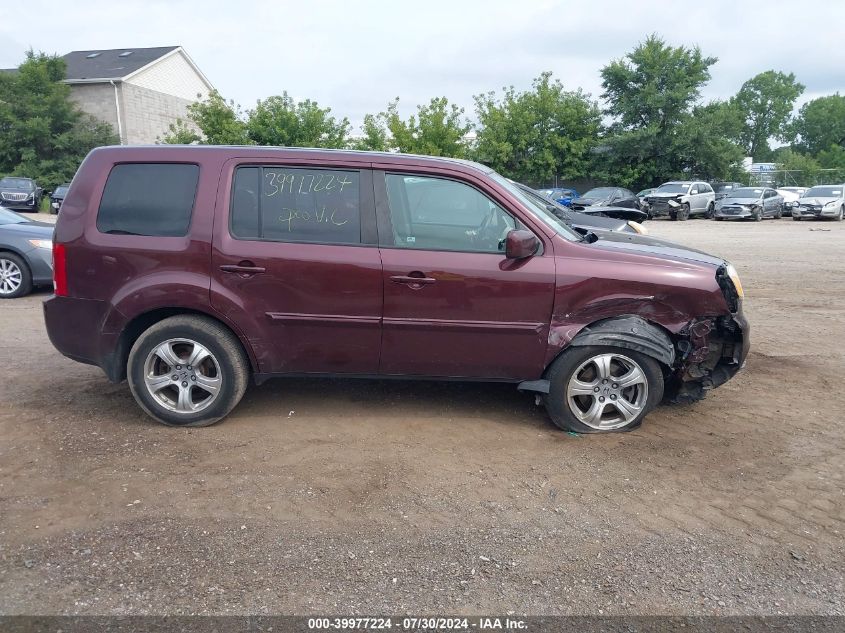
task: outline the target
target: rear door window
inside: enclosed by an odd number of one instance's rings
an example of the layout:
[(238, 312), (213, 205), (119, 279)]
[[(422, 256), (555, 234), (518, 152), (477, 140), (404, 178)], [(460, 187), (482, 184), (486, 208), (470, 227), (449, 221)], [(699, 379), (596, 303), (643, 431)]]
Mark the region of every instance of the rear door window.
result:
[(98, 209), (97, 228), (102, 233), (168, 237), (181, 237), (187, 235), (195, 199), (200, 168), (194, 164), (148, 163), (116, 164), (109, 174)]
[(230, 231), (233, 237), (240, 239), (331, 244), (361, 244), (360, 173), (355, 171), (309, 168), (292, 168), (281, 166), (244, 166), (237, 169), (235, 173), (230, 216)]

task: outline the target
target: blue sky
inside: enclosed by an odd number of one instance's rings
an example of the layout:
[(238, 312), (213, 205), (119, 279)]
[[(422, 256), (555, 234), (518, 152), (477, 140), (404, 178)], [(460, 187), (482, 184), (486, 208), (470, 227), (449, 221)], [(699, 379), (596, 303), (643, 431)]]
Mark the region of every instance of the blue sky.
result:
[(845, 89), (845, 2), (803, 1), (673, 3), (647, 0), (572, 2), (542, 1), (524, 2), (437, 0), (421, 2), (353, 1), (268, 2), (123, 0), (29, 1), (5, 0), (4, 19), (0, 20), (0, 67), (17, 66), (28, 48), (58, 54), (81, 49), (182, 45), (222, 94), (249, 109), (257, 99), (286, 91), (298, 98), (309, 97), (358, 124), (366, 113), (380, 111), (397, 95), (405, 113), (434, 96), (445, 95), (472, 113), (472, 95), (512, 85), (525, 89), (538, 74), (549, 69), (571, 89), (580, 87), (598, 99), (601, 92), (599, 69), (610, 60), (622, 56), (653, 31), (674, 45), (700, 46), (705, 54), (719, 57), (704, 93), (705, 99), (730, 97), (752, 75), (770, 69), (792, 72), (808, 87), (803, 100)]

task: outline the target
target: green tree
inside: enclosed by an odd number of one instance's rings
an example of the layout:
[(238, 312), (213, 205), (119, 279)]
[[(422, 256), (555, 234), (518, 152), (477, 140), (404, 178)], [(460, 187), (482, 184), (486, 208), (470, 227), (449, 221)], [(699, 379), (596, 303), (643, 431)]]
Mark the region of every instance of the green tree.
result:
[(65, 78), (66, 69), (64, 61), (57, 57), (29, 51), (16, 73), (0, 73), (0, 172), (35, 178), (42, 187), (49, 190), (72, 178), (85, 155), (94, 147), (117, 143), (118, 139), (111, 127), (80, 111), (70, 98), (70, 87), (60, 81)]
[(388, 104), (387, 111), (365, 117), (363, 129), (365, 138), (360, 139), (356, 147), (363, 149), (382, 150), (390, 149), (405, 153), (452, 157), (464, 157), (468, 151), (463, 137), (473, 128), (464, 116), (464, 109), (450, 103), (446, 97), (433, 97), (428, 104), (418, 106), (416, 115), (411, 115), (404, 120), (399, 112), (399, 97)]
[(845, 170), (845, 147), (838, 144), (832, 144), (828, 149), (820, 151), (817, 156), (817, 160), (822, 168)]
[(246, 123), (239, 107), (232, 101), (227, 102), (218, 92), (212, 91), (205, 100), (193, 103), (187, 107), (187, 121), (180, 119), (174, 124), (170, 124), (170, 133), (162, 139), (164, 143), (187, 144), (193, 143), (231, 145), (240, 145), (249, 143), (246, 131)]
[(389, 149), (387, 129), (380, 122), (377, 115), (367, 114), (364, 118), (363, 127), (362, 125), (363, 136), (350, 143), (350, 148), (365, 151), (386, 151)]
[(838, 93), (815, 99), (802, 106), (792, 128), (794, 134), (798, 136), (798, 144), (800, 148), (812, 155), (816, 155), (824, 150), (828, 150), (835, 145), (845, 148), (845, 97)]
[(789, 140), (790, 116), (796, 100), (804, 91), (804, 86), (796, 81), (795, 75), (770, 70), (759, 74), (744, 83), (732, 102), (745, 120), (738, 139), (747, 154), (759, 162), (767, 160), (771, 157), (769, 138), (775, 138), (785, 141)]
[(556, 177), (568, 180), (586, 177), (590, 163), (590, 151), (596, 144), (600, 127), (600, 112), (597, 104), (581, 91), (566, 91), (560, 81), (553, 80), (551, 72), (545, 72), (533, 81), (532, 90), (517, 92), (512, 86), (505, 89), (501, 98), (494, 92), (475, 96), (476, 110), (480, 126), (473, 156), (505, 175), (520, 181), (536, 184), (549, 183)]
[(677, 157), (681, 173), (709, 180), (723, 179), (730, 180), (743, 180), (746, 176), (741, 164), (744, 156), (744, 150), (730, 139), (736, 138), (736, 132), (741, 125), (741, 120), (730, 103), (724, 102), (715, 102), (702, 106), (697, 106), (692, 109), (691, 115), (679, 125), (676, 146), (678, 153)]
[(783, 170), (787, 172), (781, 176), (782, 180), (786, 183), (801, 186), (812, 186), (818, 182), (821, 167), (818, 161), (811, 157), (796, 151), (790, 148), (781, 149), (777, 154), (777, 165), (779, 170)]
[(601, 70), (603, 97), (607, 103), (606, 114), (614, 118), (605, 141), (607, 150), (601, 157), (604, 168), (618, 175), (616, 181), (636, 187), (654, 185), (669, 177), (681, 174), (685, 168), (684, 157), (691, 155), (692, 148), (683, 146), (684, 140), (696, 135), (689, 133), (681, 133), (681, 126), (689, 121), (692, 108), (699, 99), (701, 87), (710, 79), (710, 68), (718, 58), (703, 56), (699, 48), (671, 47), (656, 35), (651, 35), (623, 59), (613, 61)]
[(322, 108), (315, 102), (309, 99), (297, 102), (285, 92), (281, 95), (272, 96), (258, 102), (255, 108), (249, 112), (246, 127), (248, 138), (256, 144), (274, 146), (340, 148), (346, 147), (350, 125), (347, 117), (337, 121), (331, 114), (331, 108)]

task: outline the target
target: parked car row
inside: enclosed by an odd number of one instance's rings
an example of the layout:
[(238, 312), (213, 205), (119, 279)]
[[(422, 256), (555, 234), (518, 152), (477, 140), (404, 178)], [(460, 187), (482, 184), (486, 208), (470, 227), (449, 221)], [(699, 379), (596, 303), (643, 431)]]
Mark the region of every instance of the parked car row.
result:
[[(12, 176), (8, 176), (0, 179), (0, 207), (16, 211), (39, 212), (42, 198), (45, 194), (44, 190), (31, 178)], [(57, 214), (69, 187), (69, 183), (62, 183), (49, 195), (51, 204), (49, 209), (50, 213)]]
[[(581, 211), (592, 210), (599, 211), (601, 204), (610, 204), (618, 208), (628, 206), (645, 212), (642, 220), (665, 216), (673, 220), (682, 221), (697, 216), (718, 220), (780, 218), (785, 215), (792, 215), (795, 220), (814, 217), (840, 220), (845, 213), (845, 203), (842, 195), (845, 185), (827, 185), (810, 188), (800, 187), (783, 187), (778, 189), (762, 186), (747, 186), (737, 182), (671, 181), (654, 188), (645, 189), (635, 194), (624, 188), (602, 187), (591, 190), (579, 198), (569, 199), (568, 206)], [(540, 190), (545, 194), (548, 190)]]

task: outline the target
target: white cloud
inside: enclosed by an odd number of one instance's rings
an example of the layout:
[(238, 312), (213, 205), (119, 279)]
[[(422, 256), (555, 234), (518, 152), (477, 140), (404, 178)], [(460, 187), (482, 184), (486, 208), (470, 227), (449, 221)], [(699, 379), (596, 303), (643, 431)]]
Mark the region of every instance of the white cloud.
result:
[[(710, 2), (696, 6), (652, 0), (577, 3), (476, 0), (276, 2), (186, 1), (161, 0), (131, 1), (78, 0), (74, 3), (33, 1), (11, 3), (0, 26), (0, 67), (17, 66), (28, 48), (61, 54), (77, 49), (182, 45), (221, 93), (248, 108), (258, 99), (287, 90), (292, 95), (309, 97), (358, 123), (365, 113), (381, 111), (397, 95), (405, 112), (435, 96), (445, 95), (472, 112), (472, 95), (510, 85), (525, 88), (543, 70), (551, 70), (569, 89), (580, 87), (598, 97), (601, 92), (599, 69), (610, 60), (621, 57), (653, 31), (675, 45), (700, 46), (705, 54), (719, 57), (704, 98), (724, 98), (736, 92), (744, 80), (768, 68), (795, 73), (807, 87), (807, 97), (845, 90), (845, 45), (838, 25), (845, 24), (845, 3), (770, 1), (766, 3)], [(23, 29), (24, 16), (44, 16), (33, 29)]]

